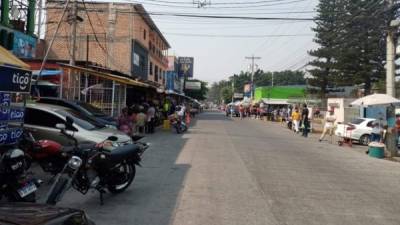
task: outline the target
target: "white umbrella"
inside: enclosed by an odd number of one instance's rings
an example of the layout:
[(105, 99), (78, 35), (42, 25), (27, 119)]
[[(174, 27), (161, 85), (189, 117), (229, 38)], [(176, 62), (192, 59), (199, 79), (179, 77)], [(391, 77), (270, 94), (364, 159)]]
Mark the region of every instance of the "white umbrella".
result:
[(385, 105), (389, 105), (391, 104), (396, 105), (400, 105), (400, 100), (388, 95), (384, 94), (373, 94), (358, 99), (352, 102), (350, 105), (355, 106), (366, 106)]

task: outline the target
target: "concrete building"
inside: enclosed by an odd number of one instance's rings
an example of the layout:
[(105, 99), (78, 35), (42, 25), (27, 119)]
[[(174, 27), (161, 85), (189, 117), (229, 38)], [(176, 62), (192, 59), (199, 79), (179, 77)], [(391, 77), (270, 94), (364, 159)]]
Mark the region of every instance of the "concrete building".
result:
[[(118, 71), (140, 80), (152, 82), (158, 86), (165, 84), (165, 72), (168, 66), (167, 56), (170, 45), (157, 27), (141, 4), (119, 3), (90, 2), (85, 4), (78, 2), (78, 18), (82, 21), (78, 23), (77, 30), (76, 61), (89, 61), (110, 69)], [(70, 59), (71, 33), (70, 15), (61, 25), (56, 39), (49, 55), (49, 59)], [(51, 0), (47, 2), (47, 22), (45, 38), (48, 44), (52, 37), (58, 21), (62, 14), (63, 5), (66, 1)]]

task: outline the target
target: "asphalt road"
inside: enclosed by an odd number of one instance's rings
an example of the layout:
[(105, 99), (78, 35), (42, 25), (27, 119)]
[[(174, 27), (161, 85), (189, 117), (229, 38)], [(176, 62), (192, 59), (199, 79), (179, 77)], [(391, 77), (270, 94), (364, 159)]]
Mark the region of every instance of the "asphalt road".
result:
[(180, 135), (165, 131), (161, 131), (146, 138), (153, 145), (145, 154), (142, 168), (138, 168), (136, 178), (132, 186), (124, 193), (117, 195), (106, 194), (105, 205), (100, 206), (97, 192), (83, 196), (71, 190), (60, 205), (84, 209), (98, 225), (252, 225), (263, 224), (314, 225), (342, 224), (361, 225), (400, 225), (400, 163), (370, 158), (365, 154), (325, 142), (319, 143), (316, 137), (304, 138), (284, 128), (280, 124), (248, 119), (242, 120), (226, 118), (223, 114), (212, 112), (201, 114), (188, 133)]

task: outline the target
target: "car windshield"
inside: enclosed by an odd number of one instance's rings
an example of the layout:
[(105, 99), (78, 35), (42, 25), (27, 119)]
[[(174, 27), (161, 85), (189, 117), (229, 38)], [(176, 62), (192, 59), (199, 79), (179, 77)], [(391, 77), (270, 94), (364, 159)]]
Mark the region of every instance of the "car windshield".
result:
[(74, 121), (75, 124), (82, 128), (86, 130), (95, 130), (99, 129), (104, 128), (104, 126), (93, 119), (87, 116), (85, 116), (77, 111), (71, 109), (68, 109), (64, 110), (57, 110), (56, 112), (63, 116), (67, 117), (67, 116), (71, 117)]
[(92, 105), (85, 102), (77, 102), (77, 104), (86, 110), (94, 116), (102, 117), (107, 115), (106, 114), (102, 112), (99, 108), (92, 106)]
[(351, 122), (351, 124), (359, 125), (360, 124), (364, 121), (364, 119), (358, 118), (357, 119), (353, 119)]

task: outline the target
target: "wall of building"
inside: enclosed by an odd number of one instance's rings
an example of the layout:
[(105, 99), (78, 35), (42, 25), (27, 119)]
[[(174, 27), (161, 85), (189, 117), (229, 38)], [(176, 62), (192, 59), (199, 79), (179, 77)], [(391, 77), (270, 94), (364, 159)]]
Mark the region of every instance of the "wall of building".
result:
[[(135, 74), (134, 61), (134, 47), (133, 43), (137, 42), (149, 52), (150, 43), (156, 42), (159, 48), (166, 48), (167, 44), (163, 42), (158, 33), (153, 31), (152, 29), (138, 13), (134, 4), (120, 3), (86, 3), (87, 13), (83, 10), (79, 10), (78, 14), (84, 21), (78, 24), (77, 35), (77, 47), (76, 60), (88, 60), (109, 68), (115, 70), (128, 74), (153, 81), (157, 80), (154, 75), (155, 64), (163, 73), (167, 68), (166, 58), (162, 55), (157, 58), (153, 53), (149, 54), (146, 64), (147, 76), (140, 74)], [(61, 24), (58, 36), (49, 55), (50, 59), (70, 59), (70, 54), (68, 50), (71, 42), (70, 35), (71, 25), (65, 22)], [(46, 32), (46, 39), (49, 43), (58, 21), (62, 13), (62, 7), (59, 2), (50, 1), (47, 3), (48, 11), (48, 20)], [(150, 70), (150, 60), (153, 67), (152, 74), (149, 74)], [(158, 79), (158, 83), (163, 84), (165, 79)], [(89, 17), (93, 25), (93, 29), (89, 22)], [(82, 3), (78, 7), (84, 7)], [(165, 49), (161, 52), (166, 54)], [(89, 48), (89, 55), (86, 53)]]

